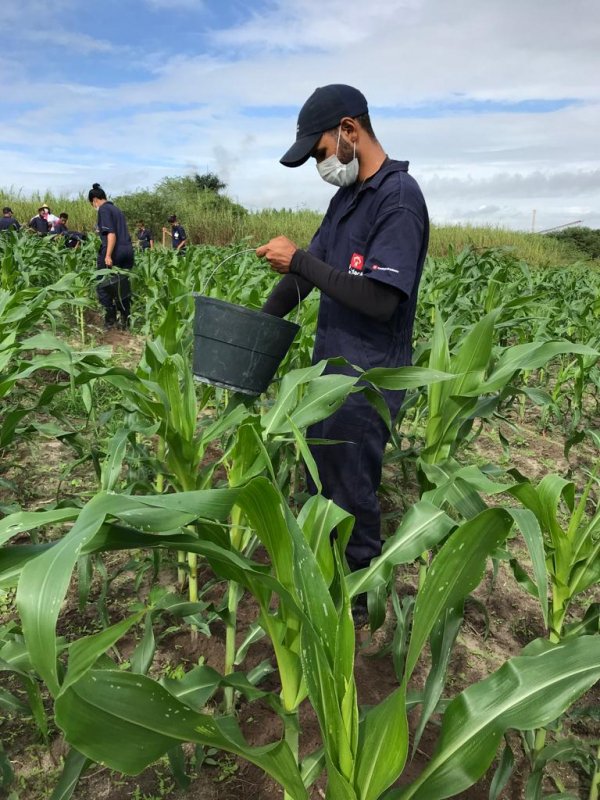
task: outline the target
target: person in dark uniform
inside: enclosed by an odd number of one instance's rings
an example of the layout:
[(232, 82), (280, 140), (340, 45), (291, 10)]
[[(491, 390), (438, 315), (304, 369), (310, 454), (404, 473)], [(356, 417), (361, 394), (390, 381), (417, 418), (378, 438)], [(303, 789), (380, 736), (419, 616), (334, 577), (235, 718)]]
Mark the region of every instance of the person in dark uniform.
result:
[(68, 232), (68, 215), (65, 211), (59, 215), (58, 222), (55, 223), (52, 232), (55, 234), (64, 234)]
[(45, 206), (38, 208), (38, 214), (31, 219), (29, 223), (29, 228), (36, 232), (37, 235), (42, 236), (46, 236), (50, 230), (50, 226), (48, 222), (48, 212)]
[(68, 223), (69, 216), (65, 211), (59, 215), (58, 221), (55, 225), (52, 231), (55, 235), (63, 237), (65, 247), (69, 249), (78, 249), (87, 237), (84, 233), (73, 230), (69, 230)]
[(3, 208), (3, 214), (0, 220), (0, 231), (12, 229), (12, 230), (19, 231), (21, 227), (20, 223), (14, 218), (13, 213), (11, 208), (7, 206)]
[(154, 237), (152, 232), (147, 228), (141, 219), (137, 224), (137, 237), (139, 246), (142, 251), (154, 248)]
[[(284, 275), (265, 303), (262, 311), (283, 317), (316, 286), (321, 294), (313, 361), (340, 356), (365, 370), (374, 367), (398, 367), (411, 364), (413, 327), (419, 283), (428, 245), (429, 223), (427, 207), (417, 182), (408, 173), (408, 162), (389, 159), (373, 132), (366, 99), (359, 90), (337, 83), (316, 89), (299, 112), (296, 141), (280, 160), (284, 166), (298, 167), (313, 156), (321, 178), (338, 187), (320, 227), (305, 251), (281, 235), (256, 250), (257, 255), (268, 260), (272, 269)], [(355, 525), (345, 553), (350, 570), (362, 569), (381, 553), (380, 508), (377, 495), (389, 430), (361, 392), (350, 395), (342, 407), (329, 418), (308, 428), (308, 438), (336, 440), (341, 444), (311, 446), (323, 486), (323, 494), (355, 516)], [(396, 418), (405, 393), (385, 390), (384, 394), (392, 419)], [(362, 623), (366, 616), (366, 595), (360, 595), (354, 607), (355, 620)], [(327, 371), (355, 375), (351, 367), (329, 366)], [(316, 490), (309, 478), (309, 489)]]
[(182, 225), (178, 223), (176, 215), (174, 214), (168, 217), (168, 221), (171, 225), (171, 229), (163, 228), (164, 232), (170, 233), (171, 236), (172, 246), (179, 254), (185, 253), (187, 242), (187, 236), (185, 230)]
[[(134, 265), (134, 252), (124, 213), (107, 198), (106, 193), (99, 184), (95, 183), (88, 194), (89, 201), (98, 213), (97, 224), (101, 240), (101, 246), (97, 259), (97, 269), (111, 269), (115, 267), (129, 271)], [(129, 324), (131, 297), (130, 281), (127, 275), (115, 273), (114, 275), (101, 276), (97, 288), (97, 296), (105, 311), (105, 328), (115, 327), (118, 313), (120, 327), (126, 329)]]

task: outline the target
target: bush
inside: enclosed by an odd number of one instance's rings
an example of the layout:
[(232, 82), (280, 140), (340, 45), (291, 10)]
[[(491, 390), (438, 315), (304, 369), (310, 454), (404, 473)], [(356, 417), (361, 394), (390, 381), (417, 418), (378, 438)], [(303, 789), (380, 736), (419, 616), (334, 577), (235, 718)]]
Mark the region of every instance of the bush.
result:
[(564, 242), (572, 244), (589, 258), (596, 259), (600, 259), (600, 229), (592, 229), (588, 227), (571, 227), (564, 230), (545, 234), (548, 236)]

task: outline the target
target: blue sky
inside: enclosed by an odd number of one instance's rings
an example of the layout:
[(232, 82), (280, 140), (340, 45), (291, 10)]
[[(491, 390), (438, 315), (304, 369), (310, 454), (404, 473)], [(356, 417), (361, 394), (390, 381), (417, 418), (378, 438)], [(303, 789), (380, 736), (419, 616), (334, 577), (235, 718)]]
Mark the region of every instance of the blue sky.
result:
[(227, 183), (229, 196), (249, 208), (325, 208), (332, 191), (309, 164), (293, 171), (280, 166), (277, 161), (293, 140), (297, 110), (317, 85), (342, 81), (359, 87), (367, 97), (376, 134), (390, 156), (411, 161), (411, 171), (422, 185), (434, 221), (492, 224), (528, 230), (534, 208), (539, 229), (579, 219), (589, 226), (600, 227), (600, 80), (600, 3), (594, 0), (400, 0), (330, 0), (325, 4), (307, 0), (220, 0), (106, 0), (102, 4), (67, 0), (21, 0), (3, 7), (0, 23), (0, 185), (29, 192), (79, 194), (97, 180), (112, 194), (152, 185), (165, 176), (212, 170)]

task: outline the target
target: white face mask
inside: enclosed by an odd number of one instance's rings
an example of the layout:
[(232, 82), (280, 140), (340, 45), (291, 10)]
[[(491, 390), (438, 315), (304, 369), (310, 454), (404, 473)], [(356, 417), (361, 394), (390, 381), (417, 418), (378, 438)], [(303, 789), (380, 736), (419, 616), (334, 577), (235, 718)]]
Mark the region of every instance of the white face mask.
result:
[(325, 181), (339, 187), (347, 187), (355, 183), (358, 177), (359, 169), (359, 163), (356, 154), (356, 149), (354, 143), (354, 155), (352, 160), (346, 164), (342, 163), (337, 155), (341, 133), (341, 127), (338, 134), (338, 139), (335, 154), (316, 164), (320, 176)]

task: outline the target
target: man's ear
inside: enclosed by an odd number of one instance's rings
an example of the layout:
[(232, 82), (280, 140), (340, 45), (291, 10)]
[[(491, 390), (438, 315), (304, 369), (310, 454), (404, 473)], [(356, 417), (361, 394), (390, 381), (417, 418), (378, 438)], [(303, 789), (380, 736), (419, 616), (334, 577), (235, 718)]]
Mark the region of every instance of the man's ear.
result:
[(358, 139), (358, 125), (354, 119), (350, 117), (343, 117), (340, 123), (340, 126), (342, 131), (350, 141), (355, 144)]

